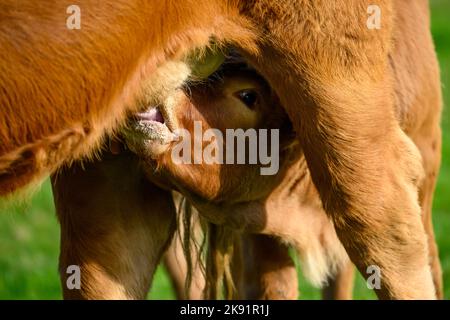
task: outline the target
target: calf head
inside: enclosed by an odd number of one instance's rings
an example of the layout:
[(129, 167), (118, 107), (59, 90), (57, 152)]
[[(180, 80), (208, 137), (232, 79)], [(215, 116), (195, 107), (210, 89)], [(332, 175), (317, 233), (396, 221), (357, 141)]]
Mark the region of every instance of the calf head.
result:
[(205, 82), (193, 83), (179, 90), (160, 105), (149, 107), (147, 111), (134, 116), (124, 133), (126, 145), (142, 159), (144, 170), (150, 179), (160, 186), (180, 191), (202, 213), (215, 223), (229, 222), (230, 211), (245, 212), (247, 208), (252, 208), (268, 196), (281, 181), (289, 166), (300, 154), (291, 125), (277, 98), (262, 78), (242, 63), (228, 63)]

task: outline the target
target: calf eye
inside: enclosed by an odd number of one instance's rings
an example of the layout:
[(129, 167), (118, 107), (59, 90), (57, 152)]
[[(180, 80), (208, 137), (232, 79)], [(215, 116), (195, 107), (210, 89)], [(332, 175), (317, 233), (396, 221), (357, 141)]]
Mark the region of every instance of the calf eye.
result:
[(248, 108), (253, 109), (254, 109), (256, 104), (258, 101), (258, 93), (254, 90), (248, 89), (237, 92), (236, 94), (235, 94), (237, 98), (241, 100)]

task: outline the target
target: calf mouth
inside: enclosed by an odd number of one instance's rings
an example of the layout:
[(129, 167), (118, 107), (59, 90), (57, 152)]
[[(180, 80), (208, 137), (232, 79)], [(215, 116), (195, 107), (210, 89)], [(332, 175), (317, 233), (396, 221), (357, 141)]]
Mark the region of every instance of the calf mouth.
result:
[(170, 125), (169, 126), (170, 121), (167, 121), (167, 116), (165, 117), (160, 107), (151, 107), (144, 111), (135, 114), (129, 123), (126, 132), (127, 136), (131, 135), (141, 139), (161, 144), (168, 144), (176, 140), (176, 136), (174, 132), (174, 128)]
[(178, 124), (175, 114), (176, 107), (187, 97), (182, 89), (177, 89), (165, 98), (162, 102), (157, 105), (152, 105), (135, 114), (131, 120), (129, 126), (133, 130), (147, 140), (151, 140), (162, 144), (166, 144), (178, 140), (178, 136), (175, 134)]
[(178, 140), (178, 136), (174, 132), (173, 127), (167, 119), (160, 107), (150, 107), (146, 110), (135, 114), (129, 121), (127, 125), (122, 132), (125, 143), (131, 151), (141, 157), (155, 159), (169, 150), (171, 143)]

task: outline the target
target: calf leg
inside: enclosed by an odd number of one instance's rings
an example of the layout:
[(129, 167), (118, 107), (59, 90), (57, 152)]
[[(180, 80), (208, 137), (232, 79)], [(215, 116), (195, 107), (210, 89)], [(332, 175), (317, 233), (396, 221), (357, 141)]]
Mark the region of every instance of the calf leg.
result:
[(290, 299), (294, 300), (298, 298), (298, 280), (296, 268), (293, 260), (289, 254), (289, 251), (287, 246), (279, 242), (279, 240), (265, 235), (245, 235), (241, 237), (241, 243), (243, 252), (242, 275), (242, 284), (237, 287), (241, 289), (240, 298), (246, 299), (283, 300)]
[[(144, 299), (150, 286), (153, 274), (162, 254), (170, 242), (175, 226), (175, 210), (170, 193), (162, 190), (145, 180), (137, 161), (132, 155), (125, 154), (117, 157), (104, 156), (103, 160), (82, 166), (78, 164), (62, 171), (52, 177), (52, 182), (56, 208), (61, 226), (60, 272), (64, 298), (69, 299)], [(79, 289), (70, 289), (67, 285), (69, 275), (66, 271), (71, 264), (79, 267), (81, 278), (81, 285)]]
[(353, 295), (354, 279), (354, 267), (352, 263), (348, 260), (336, 273), (336, 274), (329, 278), (326, 286), (322, 290), (322, 299), (327, 300), (351, 300)]
[(186, 259), (183, 250), (180, 238), (176, 235), (164, 256), (164, 264), (176, 293), (177, 299), (182, 300), (188, 299), (191, 300), (198, 300), (203, 299), (203, 292), (205, 285), (205, 279), (198, 261), (196, 255), (193, 253), (191, 257), (192, 261), (192, 280), (188, 292), (186, 292), (186, 280), (188, 272), (188, 268)]

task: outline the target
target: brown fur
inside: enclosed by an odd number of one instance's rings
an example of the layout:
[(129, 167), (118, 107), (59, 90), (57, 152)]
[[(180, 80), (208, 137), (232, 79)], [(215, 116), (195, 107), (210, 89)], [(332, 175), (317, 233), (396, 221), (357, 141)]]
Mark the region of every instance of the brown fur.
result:
[[(440, 139), (439, 118), (441, 101), (438, 68), (429, 31), (427, 1), (399, 1), (378, 1), (383, 14), (383, 27), (377, 33), (367, 29), (363, 23), (354, 23), (345, 18), (350, 16), (363, 22), (368, 2), (335, 2), (327, 6), (322, 2), (296, 2), (297, 6), (283, 4), (271, 10), (261, 7), (264, 18), (259, 22), (266, 25), (272, 47), (265, 46), (261, 63), (268, 68), (258, 68), (278, 93), (300, 137), (313, 181), (317, 187), (326, 211), (333, 220), (339, 237), (353, 261), (364, 276), (367, 265), (378, 265), (383, 271), (382, 289), (376, 293), (382, 298), (431, 298), (435, 297), (428, 265), (428, 250), (417, 197), (417, 188), (422, 185), (423, 171), (422, 161), (433, 153), (411, 143), (416, 135), (422, 135), (429, 146)], [(395, 109), (404, 111), (419, 122), (414, 125), (407, 122), (401, 124)], [(273, 58), (289, 55), (295, 60), (294, 69), (292, 64), (272, 63)], [(301, 90), (286, 91), (294, 80), (303, 79), (304, 85)], [(281, 70), (290, 70), (290, 76), (272, 81)], [(271, 22), (279, 18), (289, 20), (283, 28)], [(438, 155), (434, 155), (431, 172), (436, 173), (438, 166)], [(402, 46), (409, 52), (409, 59), (399, 59)], [(407, 77), (394, 72), (394, 68), (410, 72)], [(406, 100), (396, 100), (395, 91), (401, 91)], [(302, 41), (296, 41), (296, 30), (302, 30)], [(299, 12), (294, 21), (286, 12)], [(435, 281), (439, 295), (441, 285), (438, 275)], [(403, 90), (402, 85), (407, 85), (412, 91)], [(411, 14), (418, 16), (416, 20), (409, 19)], [(421, 99), (413, 99), (419, 92)], [(259, 9), (253, 8), (248, 11), (252, 13)], [(420, 157), (418, 147), (425, 156)], [(423, 132), (427, 126), (430, 132)]]
[[(146, 80), (153, 79), (152, 97), (167, 89), (167, 78), (171, 76), (164, 73), (154, 80), (157, 68), (163, 68), (168, 60), (175, 59), (179, 60), (193, 49), (206, 47), (213, 36), (218, 43), (226, 39), (231, 42), (236, 41), (251, 48), (252, 35), (249, 22), (240, 16), (235, 1), (147, 1), (143, 0), (98, 2), (90, 0), (83, 0), (76, 3), (81, 8), (82, 30), (70, 30), (66, 28), (66, 10), (71, 1), (49, 1), (45, 6), (33, 1), (20, 2), (7, 0), (0, 5), (0, 64), (1, 71), (0, 80), (0, 117), (3, 121), (0, 131), (0, 195), (6, 195), (52, 172), (65, 162), (89, 155), (97, 149), (101, 138), (125, 120), (127, 113), (136, 110), (136, 100)], [(188, 73), (172, 85), (176, 87), (186, 79)]]
[[(240, 50), (276, 91), (298, 134), (312, 178), (328, 215), (333, 220), (337, 235), (363, 276), (368, 265), (378, 265), (383, 273), (382, 289), (377, 292), (380, 298), (434, 298), (440, 287), (437, 253), (432, 236), (430, 218), (432, 191), (439, 163), (440, 132), (439, 125), (440, 94), (438, 68), (429, 30), (427, 1), (382, 0), (377, 3), (382, 9), (382, 29), (373, 31), (366, 28), (368, 0), (350, 1), (220, 1), (133, 1), (97, 2), (86, 0), (79, 4), (86, 12), (83, 32), (73, 32), (64, 28), (66, 5), (55, 1), (43, 7), (34, 2), (16, 2), (11, 0), (1, 3), (0, 36), (1, 50), (0, 97), (0, 116), (4, 121), (0, 129), (1, 194), (6, 194), (55, 169), (64, 162), (91, 153), (105, 132), (109, 132), (125, 119), (127, 111), (132, 111), (142, 80), (169, 59), (178, 59), (191, 48), (206, 46), (211, 37), (236, 43)], [(429, 267), (429, 252), (431, 250), (435, 289)], [(423, 201), (425, 228), (420, 213), (419, 199)]]
[[(184, 193), (199, 211), (202, 216), (223, 226), (215, 227), (215, 232), (211, 232), (210, 245), (219, 255), (212, 254), (210, 265), (214, 267), (207, 274), (207, 281), (229, 277), (227, 266), (231, 263), (236, 263), (239, 259), (231, 261), (229, 257), (240, 253), (233, 253), (233, 229), (239, 232), (255, 232), (275, 236), (293, 245), (297, 250), (304, 263), (304, 273), (317, 284), (322, 284), (326, 276), (331, 277), (331, 285), (324, 293), (324, 298), (350, 298), (351, 292), (352, 268), (348, 267), (348, 261), (331, 224), (324, 212), (315, 187), (312, 183), (307, 164), (298, 146), (289, 142), (292, 137), (288, 132), (284, 132), (284, 148), (281, 154), (281, 171), (276, 177), (264, 177), (254, 173), (256, 166), (186, 165), (174, 165), (171, 161), (170, 151), (163, 153), (158, 157), (145, 161), (143, 169), (151, 180), (162, 187), (170, 189), (174, 188)], [(269, 240), (261, 240), (264, 248), (260, 249), (255, 238), (255, 246), (247, 252), (256, 255), (261, 272), (257, 272), (247, 260), (240, 269), (232, 265), (237, 283), (237, 296), (234, 296), (228, 280), (228, 297), (265, 298), (295, 298), (297, 294), (295, 270), (289, 256), (274, 241), (271, 250), (267, 250)], [(176, 118), (173, 122), (192, 131), (192, 120), (201, 120), (205, 127), (219, 128), (223, 131), (227, 127), (240, 126), (247, 116), (234, 117), (235, 112), (239, 114), (241, 109), (230, 106), (223, 108), (223, 97), (219, 92), (226, 91), (229, 84), (246, 75), (232, 70), (231, 76), (226, 73), (222, 82), (211, 89), (204, 89), (200, 86), (191, 88), (189, 98), (180, 96), (173, 112)], [(257, 111), (261, 114), (256, 120), (252, 120), (247, 124), (252, 127), (262, 127), (277, 128), (285, 125), (286, 120), (276, 98), (269, 94), (262, 95)], [(220, 290), (219, 283), (208, 283), (207, 297), (217, 297)], [(260, 92), (267, 92), (268, 88), (253, 82), (242, 87), (255, 86)], [(245, 270), (253, 271), (253, 277), (249, 277)], [(145, 159), (145, 149), (141, 155)], [(244, 274), (239, 274), (239, 269), (243, 270)], [(283, 280), (284, 271), (287, 278)], [(216, 112), (220, 107), (221, 113)], [(267, 255), (272, 258), (264, 259)]]

